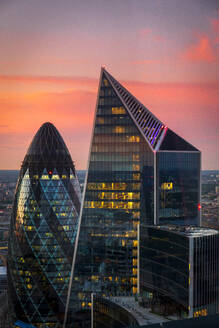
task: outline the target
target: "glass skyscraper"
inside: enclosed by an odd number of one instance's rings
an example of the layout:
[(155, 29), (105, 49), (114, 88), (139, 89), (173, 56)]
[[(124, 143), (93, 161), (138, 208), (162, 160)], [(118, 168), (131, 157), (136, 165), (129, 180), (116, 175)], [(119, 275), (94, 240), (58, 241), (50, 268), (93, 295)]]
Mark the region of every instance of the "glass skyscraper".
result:
[(68, 306), (66, 314), (67, 323), (66, 328), (79, 321), (83, 309), (89, 309), (92, 291), (101, 295), (135, 295), (138, 290), (138, 246), (137, 229), (140, 224), (165, 224), (169, 222), (181, 225), (191, 224), (200, 225), (200, 151), (169, 129), (132, 95), (102, 67), (101, 73), (93, 132), (90, 150), (88, 169), (85, 183), (83, 200), (75, 251), (73, 259), (71, 292), (68, 301), (75, 306)]
[(68, 150), (62, 138), (56, 128), (50, 123), (45, 123), (40, 127), (29, 148), (22, 164), (17, 184), (11, 221), (8, 249), (8, 290), (10, 327), (16, 327), (15, 321), (36, 327), (58, 328), (62, 327), (67, 295), (73, 253), (78, 225), (78, 217), (81, 200), (81, 192), (74, 165)]
[(219, 231), (211, 229), (191, 226), (187, 227), (168, 225), (162, 226), (141, 226), (140, 237), (140, 291), (142, 296), (150, 305), (153, 311), (165, 315), (174, 315), (180, 317), (200, 317), (218, 313), (219, 297), (218, 283), (219, 273), (219, 269), (218, 265), (219, 259)]

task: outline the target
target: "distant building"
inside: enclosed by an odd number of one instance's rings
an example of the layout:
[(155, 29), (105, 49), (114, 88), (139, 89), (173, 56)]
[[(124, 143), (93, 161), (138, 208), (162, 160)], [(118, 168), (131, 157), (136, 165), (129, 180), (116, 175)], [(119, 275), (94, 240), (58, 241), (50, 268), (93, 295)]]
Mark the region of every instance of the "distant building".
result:
[(219, 313), (219, 231), (207, 228), (193, 227), (159, 226), (140, 227), (140, 261), (139, 266), (140, 274), (140, 291), (146, 307), (151, 307), (153, 311), (165, 315), (175, 315), (178, 317), (198, 317), (215, 314)]
[(80, 231), (77, 252), (74, 257), (72, 276), (73, 280), (71, 298), (75, 308), (68, 307), (68, 316), (67, 327), (71, 327), (73, 320), (73, 313), (77, 312), (80, 317), (82, 309), (90, 309), (91, 303), (91, 293), (95, 292), (104, 295), (135, 295), (138, 290), (137, 285), (138, 277), (137, 228), (139, 224), (161, 224), (172, 223), (178, 225), (185, 225), (189, 224), (200, 225), (200, 151), (169, 129), (132, 95), (103, 68), (101, 72), (99, 89), (90, 152), (87, 176), (85, 180), (83, 206), (80, 219)]
[(56, 128), (50, 123), (45, 123), (38, 131), (33, 140), (23, 161), (16, 189), (10, 228), (8, 248), (8, 288), (10, 328), (15, 327), (43, 327), (58, 328), (62, 327), (70, 275), (73, 253), (78, 225), (78, 216), (80, 208), (81, 196), (80, 188), (71, 157), (63, 140)]
[(7, 268), (4, 266), (0, 266), (0, 294), (5, 292), (7, 289)]

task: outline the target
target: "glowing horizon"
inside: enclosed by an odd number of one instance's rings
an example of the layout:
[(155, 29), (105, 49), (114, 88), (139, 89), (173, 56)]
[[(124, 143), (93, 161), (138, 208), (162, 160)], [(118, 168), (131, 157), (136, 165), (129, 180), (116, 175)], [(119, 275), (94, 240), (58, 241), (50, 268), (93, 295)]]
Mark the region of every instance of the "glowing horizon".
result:
[(110, 7), (107, 1), (94, 0), (93, 4), (85, 0), (81, 2), (66, 0), (65, 6), (58, 1), (54, 0), (51, 7), (49, 0), (36, 2), (32, 0), (28, 2), (21, 0), (18, 6), (15, 0), (11, 0), (10, 4), (0, 4), (0, 40), (2, 50), (0, 54), (1, 69), (0, 74), (0, 148), (1, 154), (0, 169), (19, 169), (25, 153), (35, 133), (44, 122), (49, 121), (55, 125), (63, 137), (69, 149), (77, 169), (86, 169), (91, 134), (96, 100), (100, 67), (105, 64), (107, 70), (120, 82), (155, 115), (174, 131), (202, 151), (203, 169), (219, 169), (218, 143), (219, 107), (218, 93), (219, 89), (219, 5), (213, 2), (200, 5), (188, 1), (169, 0), (164, 3), (162, 0), (144, 2), (137, 0), (135, 2), (122, 0), (119, 2), (112, 0)]

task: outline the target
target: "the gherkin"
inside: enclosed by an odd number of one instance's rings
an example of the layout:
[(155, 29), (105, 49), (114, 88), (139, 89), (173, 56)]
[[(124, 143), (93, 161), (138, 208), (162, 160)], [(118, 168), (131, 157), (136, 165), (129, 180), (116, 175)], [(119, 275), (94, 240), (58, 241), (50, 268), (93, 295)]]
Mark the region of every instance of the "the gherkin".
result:
[(21, 167), (15, 194), (10, 230), (8, 256), (8, 287), (10, 322), (10, 327), (13, 327), (16, 320), (31, 324), (35, 327), (51, 327), (55, 328), (62, 327), (71, 268), (72, 259), (78, 225), (78, 216), (80, 208), (81, 194), (79, 183), (76, 175), (75, 168), (68, 150), (62, 138), (56, 128), (50, 123), (45, 123), (40, 128), (34, 138), (28, 150)]

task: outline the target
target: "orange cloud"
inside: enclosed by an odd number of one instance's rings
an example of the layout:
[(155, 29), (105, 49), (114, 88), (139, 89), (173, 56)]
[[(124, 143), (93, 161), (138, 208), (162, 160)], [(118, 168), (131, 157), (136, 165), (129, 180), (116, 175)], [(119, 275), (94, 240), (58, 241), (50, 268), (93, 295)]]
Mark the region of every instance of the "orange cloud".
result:
[(16, 76), (17, 75), (0, 75), (0, 83), (16, 83), (16, 85), (19, 83), (30, 84), (28, 83), (37, 84), (43, 84), (47, 83), (52, 84), (59, 84), (70, 85), (73, 87), (77, 87), (78, 90), (82, 87), (86, 87), (88, 89), (96, 90), (98, 82), (98, 79), (90, 78), (86, 77), (82, 77), (60, 76), (28, 76), (24, 75), (24, 76), (20, 75)]
[(196, 62), (206, 62), (210, 63), (215, 62), (218, 58), (217, 54), (212, 45), (208, 37), (206, 36), (201, 36), (195, 44), (188, 47), (181, 56), (181, 58), (187, 61)]
[[(28, 146), (39, 127), (46, 121), (51, 121), (59, 130), (67, 144), (78, 169), (86, 168), (87, 157), (92, 127), (96, 99), (97, 85), (95, 91), (81, 89), (76, 84), (73, 90), (66, 89), (58, 92), (53, 91), (49, 92), (36, 92), (32, 84), (33, 89), (29, 89), (21, 93), (6, 94), (0, 93), (1, 124), (0, 129), (0, 151), (1, 155), (0, 168), (9, 169), (14, 169), (19, 168)], [(156, 115), (160, 119), (171, 128), (202, 150), (203, 143), (205, 144), (206, 154), (210, 153), (207, 146), (212, 144), (212, 140), (216, 140), (216, 133), (219, 122), (219, 115), (218, 108), (219, 104), (218, 93), (219, 86), (215, 84), (169, 83), (149, 83), (129, 81), (121, 82)], [(204, 167), (208, 167), (208, 159), (204, 152)], [(206, 126), (211, 128), (206, 131)]]

